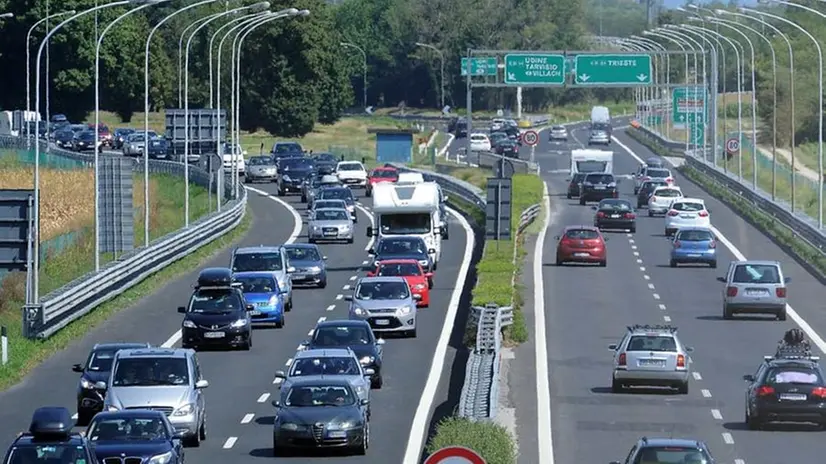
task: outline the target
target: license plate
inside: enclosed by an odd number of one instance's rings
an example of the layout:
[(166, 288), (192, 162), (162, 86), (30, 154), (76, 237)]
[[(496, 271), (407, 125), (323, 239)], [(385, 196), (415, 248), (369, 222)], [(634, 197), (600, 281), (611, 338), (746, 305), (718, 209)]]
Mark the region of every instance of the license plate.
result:
[(331, 438), (345, 438), (346, 436), (346, 432), (344, 431), (332, 431), (328, 432), (328, 437)]
[(695, 253), (691, 253), (687, 255), (688, 257), (697, 258), (701, 256), (701, 254)]
[(324, 234), (326, 236), (336, 236), (337, 234), (337, 232), (335, 231), (325, 231)]
[(253, 316), (261, 315), (262, 314), (261, 311), (257, 310), (252, 310), (254, 311), (249, 311), (249, 314)]
[(596, 191), (597, 190), (604, 190), (605, 188), (605, 186), (598, 185), (594, 187)]
[(642, 366), (653, 366), (657, 367), (666, 365), (664, 360), (650, 359), (641, 359), (643, 360), (639, 360), (639, 365)]
[(153, 142), (152, 145), (154, 146), (158, 146), (161, 144), (158, 142)]
[(225, 334), (224, 332), (206, 332), (204, 335), (205, 338), (211, 338), (213, 339), (218, 338), (222, 338), (226, 335)]
[(613, 218), (620, 218), (620, 215), (618, 214), (614, 214), (609, 217)]
[(746, 293), (747, 296), (764, 296), (768, 294), (768, 291), (764, 290), (747, 290)]
[(680, 217), (684, 219), (692, 219), (696, 216), (689, 214), (681, 214)]
[(385, 319), (375, 320), (376, 325), (385, 326), (389, 325), (390, 323), (390, 321)]
[(781, 400), (798, 401), (804, 401), (807, 399), (807, 395), (803, 394), (781, 394), (780, 397)]
[(588, 257), (589, 255), (589, 253), (574, 253), (574, 256), (577, 257)]
[(307, 277), (306, 274), (293, 274), (292, 277), (294, 279), (303, 279)]

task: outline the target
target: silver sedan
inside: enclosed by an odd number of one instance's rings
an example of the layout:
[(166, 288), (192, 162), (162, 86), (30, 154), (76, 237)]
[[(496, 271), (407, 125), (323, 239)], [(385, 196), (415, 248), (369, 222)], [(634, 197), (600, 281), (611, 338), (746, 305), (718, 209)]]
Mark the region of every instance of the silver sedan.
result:
[(270, 156), (252, 156), (248, 162), (246, 168), (245, 183), (252, 183), (257, 181), (272, 182), (276, 182), (277, 178), (277, 167)]
[(319, 241), (345, 241), (349, 244), (354, 242), (354, 225), (348, 210), (341, 208), (322, 208), (313, 210), (308, 221), (308, 237), (310, 243), (315, 243)]
[(142, 156), (144, 150), (145, 144), (145, 140), (144, 133), (134, 133), (129, 135), (127, 139), (124, 141), (122, 150), (124, 156)]
[(349, 313), (349, 318), (357, 320), (367, 320), (374, 332), (389, 332), (400, 333), (409, 337), (416, 337), (417, 331), (417, 302), (421, 299), (420, 295), (412, 293), (407, 282), (403, 277), (395, 276), (382, 276), (380, 277), (366, 277), (359, 280), (353, 295), (348, 295), (344, 298), (350, 302)]

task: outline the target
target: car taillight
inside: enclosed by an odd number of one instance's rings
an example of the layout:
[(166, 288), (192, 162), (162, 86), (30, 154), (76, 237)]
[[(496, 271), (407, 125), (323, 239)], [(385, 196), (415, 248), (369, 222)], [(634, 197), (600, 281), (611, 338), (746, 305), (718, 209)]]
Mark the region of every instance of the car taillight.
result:
[(762, 386), (758, 388), (756, 392), (757, 396), (767, 396), (774, 395), (775, 391), (773, 387), (767, 386)]
[(618, 365), (621, 366), (626, 366), (626, 355), (625, 353), (621, 353), (618, 358)]
[(713, 240), (709, 242), (709, 248), (713, 249), (716, 248), (716, 242)]
[(604, 213), (600, 211), (601, 212), (597, 212), (596, 216), (598, 217), (596, 218), (604, 218), (605, 216), (605, 214)]
[(675, 241), (673, 245), (674, 245), (674, 248), (680, 248), (681, 244), (681, 242), (679, 241)]
[(700, 217), (708, 217), (709, 215), (710, 214), (706, 211), (702, 211), (698, 213), (699, 218)]
[(627, 219), (634, 219), (636, 217), (634, 213), (625, 213), (624, 217)]
[(616, 190), (614, 190), (613, 194), (613, 198), (618, 198), (618, 191)]
[(670, 184), (674, 182), (674, 179), (669, 177), (670, 178), (666, 178), (665, 181), (666, 183)]
[(786, 296), (786, 288), (784, 287), (780, 287), (776, 288), (776, 296), (779, 298), (785, 298)]
[(821, 398), (821, 399), (826, 398), (826, 388), (822, 387), (816, 387), (812, 390), (811, 394), (816, 397)]
[(675, 210), (672, 210), (668, 212), (667, 215), (672, 217), (680, 215), (679, 214), (679, 212)]
[(655, 202), (658, 201), (657, 197), (656, 195), (652, 195), (650, 199)]
[(686, 360), (684, 355), (680, 354), (677, 357), (677, 364), (676, 364), (678, 368), (684, 368), (685, 366), (685, 362)]
[(726, 291), (728, 297), (733, 297), (737, 296), (738, 291), (737, 287), (727, 287)]

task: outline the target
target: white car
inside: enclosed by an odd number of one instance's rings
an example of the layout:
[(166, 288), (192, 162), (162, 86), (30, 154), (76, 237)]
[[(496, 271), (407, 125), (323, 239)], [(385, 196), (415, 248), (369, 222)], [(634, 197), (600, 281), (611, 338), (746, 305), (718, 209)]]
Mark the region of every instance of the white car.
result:
[(505, 122), (505, 120), (501, 118), (494, 118), (491, 123), (491, 128), (490, 126), (491, 132), (493, 132), (498, 131), (504, 128)]
[[(245, 161), (244, 157), (242, 153), (237, 153), (234, 155), (235, 159), (235, 165), (239, 174), (242, 175), (245, 173)], [(222, 157), (223, 157), (223, 165), (225, 172), (231, 172), (233, 165), (233, 153), (224, 153)]]
[(643, 183), (647, 181), (656, 181), (661, 180), (666, 182), (670, 186), (674, 186), (675, 181), (671, 171), (665, 168), (653, 167), (649, 167), (645, 166), (639, 171), (635, 178), (634, 194), (637, 194)]
[(648, 201), (648, 216), (652, 217), (657, 214), (665, 214), (668, 212), (673, 201), (684, 196), (680, 188), (676, 186), (664, 186), (662, 187), (657, 187), (651, 195)]
[(355, 187), (366, 188), (368, 178), (368, 174), (362, 163), (357, 161), (342, 161), (337, 164), (336, 170), (336, 174), (340, 182), (346, 186)]
[(683, 227), (697, 227), (710, 228), (710, 214), (705, 205), (704, 200), (695, 198), (687, 198), (683, 197), (673, 201), (665, 217), (665, 236), (672, 236), (677, 230)]
[(491, 151), (491, 142), (489, 138), (486, 134), (479, 133), (475, 133), (470, 135), (470, 151)]

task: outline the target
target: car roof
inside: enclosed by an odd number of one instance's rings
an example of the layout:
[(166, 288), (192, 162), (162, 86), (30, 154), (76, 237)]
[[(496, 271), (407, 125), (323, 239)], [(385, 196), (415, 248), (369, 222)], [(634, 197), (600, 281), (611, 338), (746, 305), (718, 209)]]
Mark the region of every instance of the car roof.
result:
[(328, 357), (346, 357), (355, 356), (353, 351), (348, 348), (319, 348), (315, 349), (310, 349), (299, 351), (294, 355), (294, 359)]
[(269, 278), (273, 278), (272, 272), (264, 271), (245, 271), (241, 272), (237, 272), (233, 273), (233, 278), (240, 277), (252, 277)]
[(334, 320), (328, 320), (322, 321), (317, 323), (316, 328), (332, 327), (365, 327), (370, 328), (369, 323), (365, 320), (355, 320), (338, 319)]
[(678, 186), (660, 186), (655, 189), (655, 191), (658, 190), (674, 189), (677, 190), (681, 192), (681, 188)]
[(707, 449), (707, 446), (702, 441), (676, 438), (644, 438), (639, 441), (642, 441), (642, 447), (654, 446), (659, 447), (665, 447), (669, 446), (693, 448), (703, 449)]
[(406, 282), (405, 277), (397, 276), (371, 276), (369, 277), (364, 277), (359, 280), (359, 284), (365, 283), (382, 282)]
[(260, 252), (281, 252), (281, 246), (269, 246), (261, 245), (257, 247), (251, 246), (253, 247), (240, 247), (235, 249), (234, 254), (250, 254)]
[(596, 227), (588, 225), (567, 225), (569, 226), (565, 226), (564, 231), (575, 230), (588, 230), (595, 231), (599, 232), (599, 229)]
[(373, 171), (387, 171), (398, 172), (398, 169), (388, 166), (380, 166), (375, 168), (374, 167)]
[(780, 266), (780, 261), (764, 260), (743, 260), (741, 261), (733, 261), (732, 264), (737, 265), (773, 265)]
[(127, 358), (155, 357), (186, 358), (191, 353), (195, 353), (192, 350), (179, 348), (152, 348), (146, 348), (121, 350), (117, 352), (117, 357), (122, 359)]
[(350, 389), (350, 382), (346, 376), (337, 376), (331, 375), (329, 376), (302, 376), (291, 378), (290, 385), (291, 388), (310, 386), (345, 386)]
[(689, 202), (700, 203), (704, 205), (705, 203), (703, 199), (690, 197), (683, 197), (678, 200), (675, 201), (675, 203), (682, 203)]
[(127, 349), (150, 348), (152, 344), (146, 343), (139, 343), (123, 342), (121, 343), (105, 343), (95, 344), (92, 349), (92, 351), (103, 350), (111, 350), (113, 349), (118, 350)]

